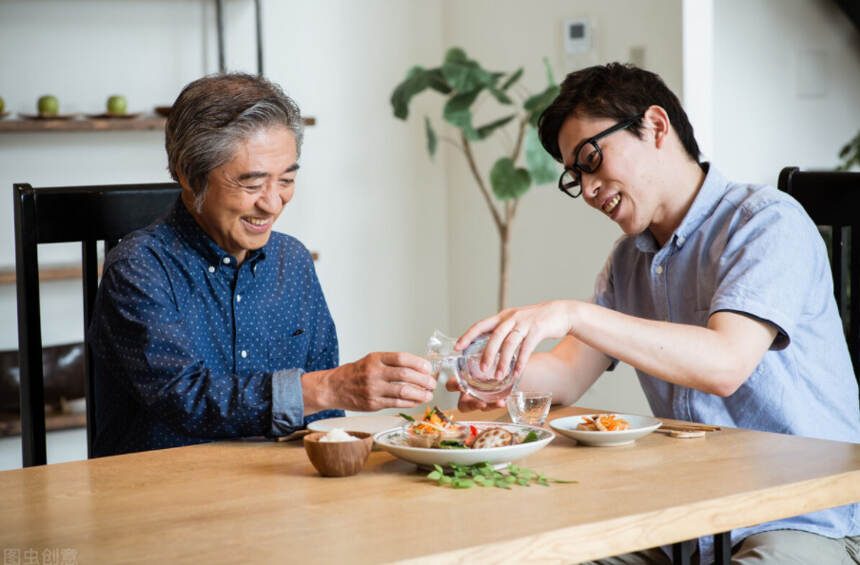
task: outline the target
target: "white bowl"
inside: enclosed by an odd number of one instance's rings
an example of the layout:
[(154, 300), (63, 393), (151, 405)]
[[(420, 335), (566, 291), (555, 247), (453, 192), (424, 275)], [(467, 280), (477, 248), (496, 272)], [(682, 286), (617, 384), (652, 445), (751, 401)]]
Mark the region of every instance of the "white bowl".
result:
[(661, 426), (662, 422), (653, 417), (627, 414), (616, 414), (617, 417), (626, 420), (630, 425), (630, 429), (621, 431), (589, 431), (577, 429), (578, 424), (583, 423), (583, 417), (596, 417), (599, 413), (558, 418), (550, 421), (549, 426), (555, 431), (562, 435), (575, 440), (581, 444), (592, 446), (614, 446), (632, 444), (635, 440), (652, 432)]
[(553, 433), (545, 429), (526, 425), (494, 422), (457, 422), (464, 425), (474, 425), (479, 431), (492, 427), (501, 427), (519, 435), (524, 435), (533, 430), (539, 439), (532, 442), (500, 447), (477, 449), (446, 449), (410, 447), (406, 441), (402, 427), (381, 432), (374, 435), (374, 440), (380, 448), (403, 460), (425, 467), (431, 467), (435, 464), (446, 466), (450, 464), (467, 465), (483, 462), (497, 465), (514, 461), (532, 454), (546, 446), (555, 437)]

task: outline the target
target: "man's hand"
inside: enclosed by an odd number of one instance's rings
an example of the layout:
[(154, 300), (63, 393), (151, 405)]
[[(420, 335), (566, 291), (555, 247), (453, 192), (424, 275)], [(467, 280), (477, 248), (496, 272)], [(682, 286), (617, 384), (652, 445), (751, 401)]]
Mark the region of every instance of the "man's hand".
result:
[(430, 373), (432, 369), (429, 361), (408, 353), (376, 353), (369, 354), (360, 360), (337, 367), (331, 370), (305, 374), (302, 381), (306, 413), (320, 409), (333, 408), (360, 411), (374, 411), (385, 408), (407, 408), (431, 400), (437, 382)]
[(461, 388), (454, 377), (450, 377), (446, 383), (446, 389), (453, 392), (458, 391), (461, 393), (458, 402), (458, 410), (466, 412), (477, 410), (485, 411), (495, 409), (506, 406), (504, 400), (499, 400), (492, 403), (486, 403), (467, 393)]
[(455, 345), (455, 349), (461, 351), (480, 335), (490, 332), (490, 336), (482, 357), (481, 366), (482, 370), (486, 370), (494, 364), (497, 352), (500, 356), (496, 371), (503, 372), (509, 367), (514, 354), (519, 347), (518, 357), (514, 370), (515, 374), (521, 374), (525, 368), (531, 354), (541, 341), (548, 338), (562, 338), (571, 331), (570, 309), (574, 306), (574, 301), (557, 300), (524, 307), (507, 309), (474, 324), (460, 337)]

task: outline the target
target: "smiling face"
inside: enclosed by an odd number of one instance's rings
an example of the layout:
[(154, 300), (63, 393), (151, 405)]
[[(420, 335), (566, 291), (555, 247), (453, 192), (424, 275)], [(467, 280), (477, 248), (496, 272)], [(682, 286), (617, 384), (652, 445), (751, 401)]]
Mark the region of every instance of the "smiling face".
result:
[[(656, 157), (652, 147), (655, 135), (645, 126), (642, 140), (626, 129), (614, 132), (601, 138), (597, 141), (603, 156), (602, 162), (595, 173), (581, 173), (582, 196), (588, 204), (597, 209), (614, 221), (628, 234), (639, 234), (660, 219), (659, 191), (654, 190), (649, 163)], [(607, 118), (595, 118), (572, 115), (567, 118), (559, 132), (558, 142), (565, 166), (572, 166), (575, 159), (574, 153), (583, 141), (592, 137), (615, 125), (618, 121)], [(580, 162), (586, 162), (587, 156), (583, 152), (594, 151), (586, 144), (580, 155)]]
[(211, 171), (202, 206), (198, 212), (193, 205), (194, 197), (184, 185), (182, 195), (187, 207), (203, 230), (222, 248), (242, 263), (250, 250), (258, 249), (266, 244), (270, 236), (273, 224), (294, 194), (294, 180), (298, 169), (296, 141), (292, 132), (284, 127), (258, 130), (237, 144), (233, 157), (229, 162)]

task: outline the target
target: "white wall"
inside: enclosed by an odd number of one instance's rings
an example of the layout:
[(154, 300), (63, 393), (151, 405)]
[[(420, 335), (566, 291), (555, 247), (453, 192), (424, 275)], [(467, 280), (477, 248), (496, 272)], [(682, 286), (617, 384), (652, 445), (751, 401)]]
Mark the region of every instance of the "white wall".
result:
[[(392, 119), (387, 97), (411, 64), (437, 65), (447, 47), (458, 44), (488, 67), (503, 70), (527, 67), (522, 82), (533, 92), (545, 87), (542, 56), (549, 56), (559, 81), (568, 70), (598, 62), (630, 59), (632, 47), (644, 47), (644, 66), (659, 73), (684, 101), (700, 105), (692, 120), (712, 118), (713, 159), (731, 178), (773, 182), (782, 165), (833, 166), (838, 149), (860, 126), (860, 59), (857, 31), (829, 0), (719, 0), (698, 24), (713, 20), (713, 44), (703, 83), (683, 80), (682, 0), (532, 0), (443, 0), (436, 2), (321, 0), (314, 2), (268, 0), (263, 3), (266, 69), (319, 123), (307, 131), (297, 196), (278, 225), (321, 253), (317, 267), (339, 331), (344, 362), (378, 348), (422, 351), (426, 337), (435, 326), (455, 333), (496, 309), (498, 242), (492, 223), (460, 155), (443, 146), (433, 163), (427, 158), (420, 118), (405, 123)], [(183, 84), (216, 68), (213, 3), (202, 0), (3, 0), (0, 4), (0, 91), (11, 111), (32, 111), (36, 97), (49, 91), (59, 95), (64, 111), (99, 112), (108, 93), (125, 92), (132, 111), (170, 103)], [(523, 199), (512, 237), (511, 304), (523, 304), (560, 297), (588, 298), (594, 278), (619, 230), (579, 201), (568, 200), (551, 185), (535, 188)], [(161, 133), (0, 134), (0, 192), (18, 180), (43, 185), (167, 180)], [(604, 377), (579, 403), (617, 410), (648, 412), (632, 370), (624, 366)], [(252, 1), (228, 0), (227, 65), (233, 69), (255, 71)], [(595, 49), (587, 55), (565, 56), (560, 49), (562, 20), (587, 16), (595, 26)], [(0, 287), (0, 348), (16, 347), (13, 287)], [(45, 324), (45, 339), (54, 343), (80, 337), (80, 320), (65, 314)], [(0, 214), (9, 219), (0, 229), (0, 266), (13, 262), (10, 198), (0, 196)], [(60, 311), (77, 291), (69, 283), (56, 283), (43, 295), (51, 310)], [(415, 100), (414, 115), (439, 116), (438, 100), (428, 93)], [(821, 89), (796, 89), (797, 72), (826, 77)], [(485, 175), (498, 148), (488, 145), (477, 152)], [(822, 65), (797, 69), (798, 58), (823, 61)], [(708, 90), (683, 93), (685, 84)], [(692, 26), (683, 33), (703, 33)]]
[[(266, 74), (294, 97), (306, 115), (317, 117), (317, 126), (307, 128), (296, 195), (276, 228), (295, 235), (321, 255), (316, 268), (338, 329), (342, 361), (352, 361), (373, 350), (403, 350), (421, 353), (432, 328), (448, 326), (446, 246), (438, 241), (446, 223), (445, 155), (432, 164), (425, 158), (422, 124), (393, 119), (388, 96), (413, 63), (431, 63), (442, 49), (441, 7), (437, 4), (380, 0), (320, 0), (315, 2), (270, 0), (263, 3)], [(109, 93), (125, 93), (131, 111), (151, 111), (155, 105), (170, 104), (185, 83), (217, 69), (213, 2), (206, 0), (74, 0), (5, 0), (0, 3), (0, 93), (11, 112), (33, 112), (38, 95), (52, 93), (59, 97), (63, 112), (99, 113)], [(8, 219), (0, 225), (0, 266), (14, 264), (10, 185), (24, 181), (37, 186), (168, 181), (162, 132), (0, 134), (0, 194), (0, 216)], [(52, 311), (44, 313), (43, 331), (47, 344), (81, 339), (82, 325), (74, 282), (43, 285), (43, 299)], [(252, 0), (229, 0), (227, 4), (227, 65), (232, 70), (256, 71)], [(16, 348), (14, 285), (0, 287), (0, 348)], [(69, 257), (69, 251), (53, 251), (42, 246), (41, 257), (53, 262)], [(416, 111), (435, 111), (434, 100), (416, 100)]]
[[(317, 267), (340, 333), (344, 361), (378, 348), (420, 350), (433, 325), (447, 325), (445, 248), (432, 243), (445, 214), (444, 161), (436, 167), (424, 159), (420, 125), (392, 120), (388, 97), (411, 63), (428, 60), (441, 50), (441, 9), (433, 4), (375, 1), (331, 1), (263, 2), (266, 72), (296, 99), (305, 114), (317, 117), (317, 125), (307, 129), (296, 196), (276, 227), (297, 236), (321, 255)], [(5, 1), (0, 4), (0, 85), (9, 111), (32, 112), (38, 95), (51, 92), (60, 98), (63, 112), (101, 112), (107, 95), (118, 91), (129, 97), (129, 111), (151, 111), (155, 105), (170, 104), (184, 83), (216, 69), (213, 3), (200, 0), (56, 1)], [(38, 186), (168, 180), (161, 132), (96, 133), (37, 133), (0, 135), (0, 185), (10, 192), (12, 181), (26, 181)], [(227, 3), (227, 65), (234, 70), (255, 71), (253, 1), (235, 0)], [(0, 213), (10, 219), (0, 232), (0, 265), (14, 263), (10, 198), (0, 198)], [(0, 330), (0, 347), (15, 347), (13, 323)], [(70, 254), (41, 247), (42, 259), (56, 262)], [(70, 339), (81, 335), (77, 322), (66, 326)]]
[(860, 33), (832, 0), (720, 0), (714, 3), (714, 160), (728, 177), (740, 180), (775, 184), (782, 167), (792, 165), (808, 168), (833, 168), (837, 163), (838, 150), (860, 129)]
[[(547, 86), (542, 57), (550, 58), (558, 82), (575, 68), (608, 61), (630, 61), (632, 47), (644, 47), (644, 66), (660, 74), (672, 89), (681, 92), (681, 0), (653, 2), (562, 0), (531, 1), (527, 10), (517, 0), (488, 0), (461, 2), (454, 0), (445, 3), (445, 45), (458, 45), (489, 69), (511, 71), (522, 65), (526, 70), (522, 82), (534, 93)], [(593, 290), (593, 282), (620, 230), (581, 201), (562, 196), (553, 183), (533, 188), (521, 201), (511, 239), (510, 305), (520, 305), (558, 298), (589, 299)], [(446, 147), (448, 154), (451, 331), (456, 333), (497, 310), (498, 260), (498, 237), (488, 212), (460, 154)], [(631, 367), (621, 365), (612, 373), (606, 373), (578, 403), (590, 407), (650, 413)], [(595, 45), (591, 53), (569, 56), (562, 50), (562, 23), (572, 18), (587, 18), (593, 26)], [(501, 149), (491, 141), (475, 147), (485, 176)]]

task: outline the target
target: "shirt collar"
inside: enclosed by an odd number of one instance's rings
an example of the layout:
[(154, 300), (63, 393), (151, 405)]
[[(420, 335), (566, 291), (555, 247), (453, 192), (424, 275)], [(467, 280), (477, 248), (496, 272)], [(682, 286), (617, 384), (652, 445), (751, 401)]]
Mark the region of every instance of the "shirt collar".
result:
[[(167, 221), (187, 244), (204, 258), (207, 263), (211, 266), (229, 264), (236, 266), (235, 258), (219, 246), (200, 226), (191, 214), (180, 196), (167, 218)], [(265, 258), (265, 251), (269, 244), (268, 242), (262, 248), (249, 251), (245, 262), (253, 266), (259, 261)], [(230, 263), (224, 263), (225, 258), (229, 259)]]
[[(692, 204), (680, 224), (675, 230), (670, 240), (680, 248), (684, 243), (702, 224), (712, 213), (714, 209), (718, 204), (724, 193), (728, 182), (718, 170), (706, 161), (702, 166), (706, 172), (706, 177)], [(659, 247), (650, 230), (646, 230), (636, 237), (636, 247), (642, 252), (659, 252)]]

